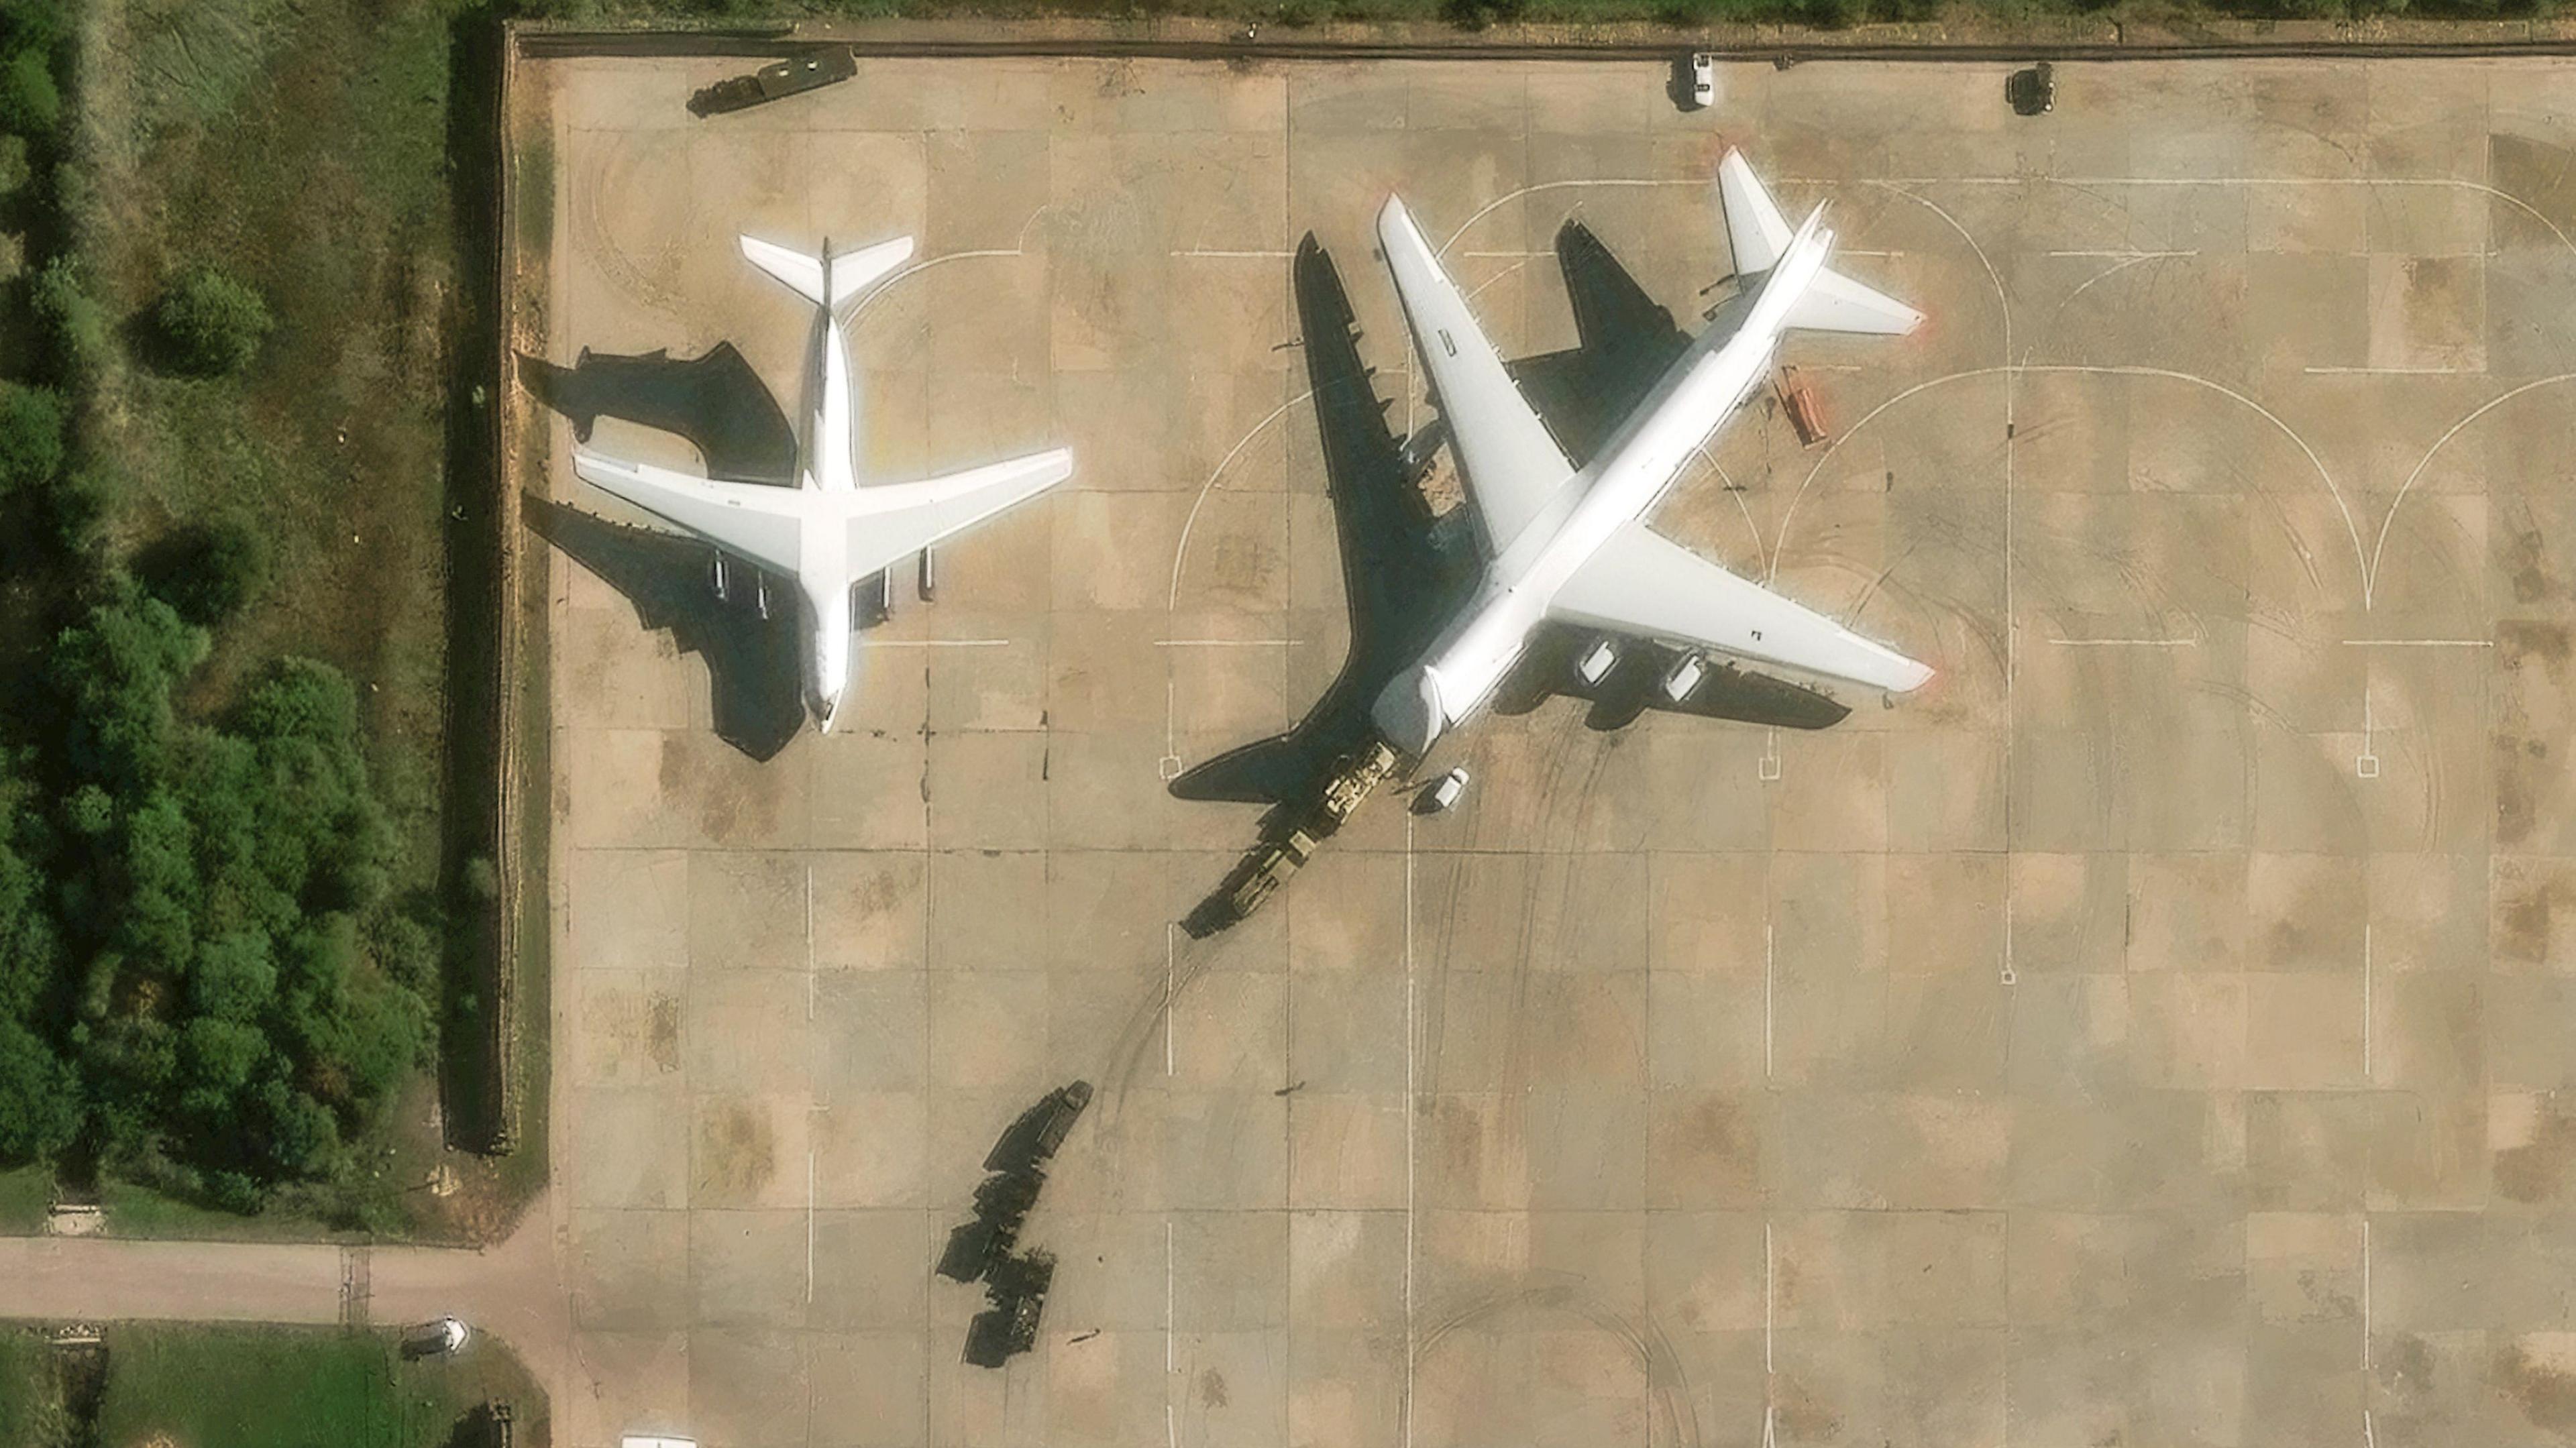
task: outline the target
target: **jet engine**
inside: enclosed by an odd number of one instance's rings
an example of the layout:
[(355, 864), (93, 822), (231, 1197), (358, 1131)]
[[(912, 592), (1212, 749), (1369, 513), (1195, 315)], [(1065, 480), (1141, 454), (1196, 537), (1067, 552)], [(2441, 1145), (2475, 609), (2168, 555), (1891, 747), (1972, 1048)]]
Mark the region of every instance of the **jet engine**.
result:
[(1597, 686), (1616, 664), (1619, 657), (1618, 647), (1611, 639), (1598, 639), (1576, 662), (1576, 672), (1586, 687)]
[(1661, 686), (1666, 698), (1676, 705), (1684, 702), (1698, 686), (1706, 672), (1703, 660), (1697, 653), (1687, 653), (1662, 677)]

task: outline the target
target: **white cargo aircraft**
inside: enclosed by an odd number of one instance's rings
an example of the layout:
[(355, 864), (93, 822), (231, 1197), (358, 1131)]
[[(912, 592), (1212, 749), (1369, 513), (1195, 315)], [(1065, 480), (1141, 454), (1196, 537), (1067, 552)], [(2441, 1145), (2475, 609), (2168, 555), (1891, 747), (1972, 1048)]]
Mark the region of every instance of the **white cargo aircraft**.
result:
[[(813, 256), (744, 235), (744, 257), (815, 304), (817, 315), (808, 363), (808, 411), (796, 488), (711, 479), (575, 450), (575, 472), (592, 485), (665, 520), (760, 571), (794, 580), (797, 588), (806, 703), (822, 730), (829, 733), (851, 680), (854, 584), (1062, 481), (1073, 469), (1070, 452), (1060, 449), (912, 483), (859, 485), (854, 460), (856, 393), (839, 310), (908, 259), (914, 246), (909, 237), (846, 252)], [(717, 585), (724, 590), (724, 561), (718, 558)]]
[(1783, 332), (1795, 329), (1902, 335), (1920, 323), (1921, 313), (1824, 266), (1834, 238), (1816, 210), (1794, 234), (1739, 152), (1728, 152), (1717, 177), (1738, 276), (1754, 298), (1736, 330), (1712, 327), (1686, 349), (1587, 466), (1577, 470), (1520, 391), (1400, 200), (1390, 198), (1377, 222), (1381, 246), (1461, 475), (1486, 559), (1481, 583), (1416, 665), (1394, 677), (1371, 712), (1386, 740), (1417, 757), (1488, 701), (1541, 628), (1555, 623), (1605, 635), (1584, 666), (1588, 675), (1607, 669), (1616, 636), (1690, 649), (1665, 686), (1684, 695), (1699, 676), (1697, 651), (1711, 651), (1903, 694), (1929, 680), (1932, 669), (1740, 577), (1649, 531), (1643, 520), (1697, 450), (1752, 394), (1768, 372)]

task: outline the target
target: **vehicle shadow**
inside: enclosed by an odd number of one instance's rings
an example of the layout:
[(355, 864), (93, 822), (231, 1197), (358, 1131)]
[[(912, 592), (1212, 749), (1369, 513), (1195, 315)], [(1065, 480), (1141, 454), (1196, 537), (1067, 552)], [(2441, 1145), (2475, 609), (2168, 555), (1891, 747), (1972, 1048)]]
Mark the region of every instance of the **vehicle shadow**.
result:
[[(793, 616), (794, 590), (783, 580), (761, 580), (751, 566), (735, 562), (733, 581), (721, 598), (713, 582), (719, 552), (713, 546), (659, 530), (620, 524), (532, 494), (522, 499), (522, 516), (532, 530), (610, 584), (633, 605), (644, 628), (670, 630), (680, 651), (700, 654), (709, 668), (711, 713), (717, 736), (755, 761), (774, 757), (802, 728), (805, 716)], [(598, 418), (607, 416), (674, 433), (698, 447), (712, 476), (790, 486), (798, 450), (793, 429), (764, 384), (729, 342), (700, 357), (678, 362), (661, 351), (632, 357), (583, 352), (572, 369), (521, 355), (518, 375), (531, 394), (571, 420), (577, 438), (587, 440)], [(774, 604), (763, 618), (763, 592)]]
[[(1342, 668), (1306, 715), (1287, 732), (1232, 749), (1178, 775), (1169, 789), (1179, 799), (1281, 804), (1311, 796), (1336, 764), (1373, 736), (1369, 707), (1389, 679), (1411, 664), (1475, 586), (1479, 565), (1472, 542), (1446, 515), (1434, 516), (1419, 485), (1436, 436), (1400, 441), (1385, 423), (1386, 401), (1374, 390), (1346, 290), (1330, 256), (1309, 233), (1295, 255), (1293, 283), (1344, 575), (1351, 644)], [(1516, 382), (1578, 468), (1591, 460), (1692, 340), (1588, 227), (1569, 220), (1556, 235), (1555, 250), (1577, 326), (1577, 346), (1508, 363)], [(1814, 689), (1713, 660), (1687, 697), (1675, 702), (1658, 685), (1683, 651), (1631, 642), (1597, 683), (1585, 683), (1573, 664), (1588, 638), (1575, 630), (1549, 629), (1537, 639), (1496, 696), (1497, 712), (1523, 713), (1560, 694), (1588, 700), (1587, 726), (1605, 730), (1623, 727), (1650, 709), (1803, 730), (1828, 727), (1849, 715), (1848, 707)], [(1741, 320), (1740, 297), (1718, 307), (1710, 326), (1729, 330)]]

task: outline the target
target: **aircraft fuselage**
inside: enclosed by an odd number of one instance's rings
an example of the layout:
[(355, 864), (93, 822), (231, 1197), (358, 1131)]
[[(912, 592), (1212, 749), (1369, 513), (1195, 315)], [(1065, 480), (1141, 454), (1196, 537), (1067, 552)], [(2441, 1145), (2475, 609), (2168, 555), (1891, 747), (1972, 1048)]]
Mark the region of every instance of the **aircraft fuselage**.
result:
[[(827, 732), (849, 686), (853, 652), (850, 595), (854, 580), (847, 565), (848, 537), (842, 529), (812, 527), (801, 534), (797, 621), (803, 646), (804, 698), (810, 713)], [(846, 336), (833, 307), (819, 306), (808, 352), (806, 425), (803, 431), (799, 487), (830, 492), (854, 492), (854, 389)]]
[(1617, 429), (1592, 462), (1573, 476), (1546, 508), (1487, 562), (1479, 588), (1426, 650), (1422, 662), (1392, 679), (1372, 713), (1388, 740), (1419, 758), (1447, 730), (1464, 721), (1489, 701), (1545, 621), (1558, 589), (1616, 533), (1649, 513), (1682, 474), (1691, 457), (1734, 416), (1769, 371), (1791, 303), (1823, 261), (1827, 249), (1820, 244), (1782, 259), (1787, 273), (1770, 281), (1741, 326), (1720, 341), (1714, 326), (1693, 342)]

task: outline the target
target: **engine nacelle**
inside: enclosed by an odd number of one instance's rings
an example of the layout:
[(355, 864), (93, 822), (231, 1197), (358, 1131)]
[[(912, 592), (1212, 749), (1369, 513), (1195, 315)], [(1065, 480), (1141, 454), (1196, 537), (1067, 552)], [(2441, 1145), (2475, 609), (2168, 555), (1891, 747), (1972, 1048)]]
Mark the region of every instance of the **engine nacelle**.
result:
[(1577, 659), (1576, 668), (1577, 675), (1587, 687), (1597, 686), (1616, 664), (1619, 658), (1619, 649), (1612, 640), (1605, 638), (1598, 640)]
[(1687, 699), (1705, 676), (1706, 668), (1702, 659), (1696, 652), (1683, 656), (1664, 676), (1661, 682), (1662, 691), (1671, 703), (1680, 704)]

